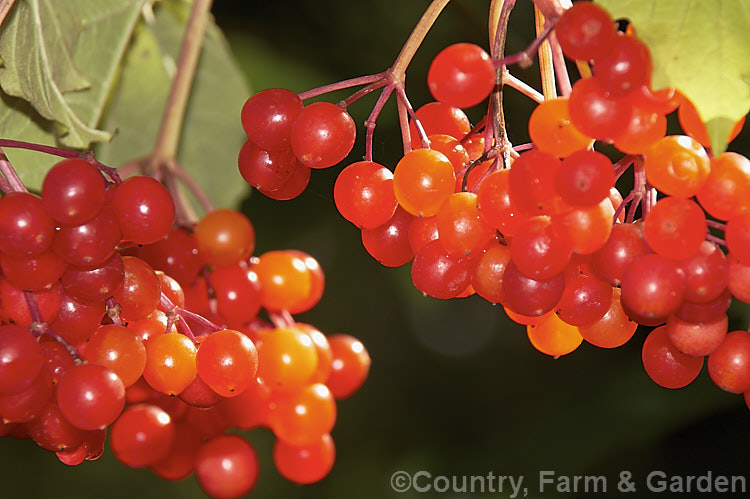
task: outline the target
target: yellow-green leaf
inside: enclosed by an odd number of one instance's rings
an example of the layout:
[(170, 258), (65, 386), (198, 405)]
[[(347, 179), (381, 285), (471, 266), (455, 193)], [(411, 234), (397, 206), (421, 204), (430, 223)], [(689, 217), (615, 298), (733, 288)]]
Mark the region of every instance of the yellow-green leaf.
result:
[(746, 0), (597, 0), (616, 18), (627, 18), (632, 22), (637, 34), (650, 46), (654, 63), (653, 88), (676, 87), (693, 102), (706, 125), (714, 154), (725, 151), (727, 138), (734, 123), (750, 111), (750, 3)]
[[(249, 190), (238, 171), (237, 158), (241, 145), (246, 138), (240, 122), (240, 111), (244, 102), (250, 95), (247, 84), (221, 32), (214, 23), (210, 21), (186, 112), (177, 158), (179, 164), (200, 186), (216, 206), (236, 207)], [(97, 157), (106, 164), (115, 166), (147, 156), (153, 149), (175, 69), (190, 6), (178, 0), (165, 0), (154, 5), (154, 15), (146, 18), (138, 25), (131, 47), (123, 63), (121, 81), (104, 118), (104, 127), (118, 130), (111, 142), (101, 144), (97, 149)]]

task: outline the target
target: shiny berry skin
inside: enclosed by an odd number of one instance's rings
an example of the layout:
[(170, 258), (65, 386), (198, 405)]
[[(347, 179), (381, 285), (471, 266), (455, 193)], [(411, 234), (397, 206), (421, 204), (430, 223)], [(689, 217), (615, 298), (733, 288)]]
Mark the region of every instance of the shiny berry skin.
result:
[(74, 426), (64, 417), (56, 403), (49, 402), (41, 412), (33, 419), (26, 424), (29, 432), (29, 436), (41, 447), (52, 452), (69, 451), (76, 448), (83, 443), (87, 432)]
[(613, 97), (601, 87), (596, 78), (584, 78), (575, 83), (569, 97), (569, 106), (570, 116), (575, 127), (583, 133), (598, 140), (610, 139), (620, 135), (625, 129), (629, 122), (628, 116), (632, 113), (632, 105), (626, 97)]
[(315, 383), (293, 391), (277, 391), (272, 396), (272, 408), (269, 418), (271, 427), (277, 437), (292, 445), (305, 445), (315, 442), (324, 435), (330, 433), (335, 423), (337, 414), (336, 403), (330, 391), (325, 384)]
[(383, 224), (372, 229), (362, 229), (361, 234), (362, 244), (369, 255), (375, 259), (382, 265), (388, 267), (399, 267), (414, 259), (414, 251), (409, 240), (412, 224), (417, 220), (424, 220), (413, 216), (399, 206), (391, 218)]
[(435, 100), (460, 108), (467, 108), (478, 104), (488, 97), (495, 84), (495, 69), (488, 53), (478, 45), (467, 43), (458, 43), (448, 46), (436, 55), (431, 64), (427, 78), (429, 89)]
[(301, 329), (295, 327), (275, 329), (264, 336), (258, 347), (258, 376), (266, 384), (273, 389), (290, 390), (298, 389), (310, 382), (317, 369), (317, 350), (310, 336)]
[(135, 320), (143, 318), (152, 313), (158, 306), (161, 294), (161, 288), (159, 280), (152, 267), (138, 257), (125, 256), (123, 259), (124, 277), (121, 285), (113, 291), (112, 296), (121, 308), (120, 315), (127, 320)]
[(42, 203), (49, 214), (58, 223), (62, 225), (79, 225), (93, 218), (105, 204), (105, 184), (104, 179), (96, 167), (83, 159), (72, 158), (61, 161), (52, 167), (47, 173), (42, 184)]
[(14, 286), (4, 277), (0, 277), (0, 302), (5, 313), (15, 324), (25, 327), (29, 327), (35, 319), (31, 315), (27, 299), (27, 294), (30, 293), (37, 304), (42, 319), (46, 322), (50, 322), (54, 320), (58, 314), (62, 300), (62, 287), (58, 282), (49, 288), (36, 291), (24, 291)]
[(371, 363), (370, 357), (364, 346), (358, 339), (346, 334), (335, 334), (328, 337), (332, 357), (331, 370), (325, 382), (336, 399), (345, 399), (355, 393), (364, 383), (368, 375)]
[(61, 378), (57, 386), (57, 398), (59, 406), (64, 416), (74, 425), (85, 430), (95, 430), (104, 428), (110, 425), (120, 416), (125, 404), (125, 391), (122, 381), (110, 368), (95, 364), (81, 364), (67, 371)]
[(216, 310), (218, 314), (231, 324), (244, 324), (254, 319), (261, 308), (261, 290), (257, 275), (254, 270), (249, 268), (243, 261), (237, 264), (217, 267), (208, 275), (211, 283), (216, 301)]
[(338, 211), (345, 218), (361, 229), (369, 229), (374, 228), (388, 221), (394, 213), (398, 204), (393, 191), (393, 173), (383, 165), (369, 161), (361, 161), (350, 164), (340, 172), (334, 185), (334, 200)]
[(565, 279), (563, 273), (558, 274), (548, 279), (540, 280), (531, 279), (520, 272), (511, 260), (504, 270), (502, 281), (502, 292), (506, 299), (506, 306), (515, 313), (529, 317), (538, 317), (554, 309), (562, 297), (565, 285)]
[(257, 190), (265, 196), (277, 200), (291, 200), (301, 195), (306, 189), (311, 178), (311, 168), (301, 163), (297, 160), (291, 176), (279, 189), (272, 190), (261, 188)]
[(197, 371), (201, 379), (207, 383), (216, 393), (225, 397), (230, 397), (240, 394), (255, 377), (258, 365), (258, 354), (254, 344), (246, 335), (234, 330), (222, 330), (213, 333), (203, 339), (198, 349), (196, 360)]
[(144, 369), (143, 376), (150, 386), (160, 392), (170, 395), (177, 395), (187, 388), (193, 381), (197, 374), (196, 361), (197, 350), (192, 341), (185, 336), (177, 333), (170, 333), (151, 337), (146, 344), (146, 365)]
[(65, 261), (51, 250), (35, 256), (25, 257), (16, 257), (0, 253), (0, 268), (7, 279), (15, 286), (25, 290), (36, 291), (53, 285), (65, 272), (67, 265)]
[(290, 137), (292, 125), (303, 107), (301, 99), (292, 91), (280, 88), (270, 88), (257, 93), (249, 98), (243, 106), (241, 113), (241, 121), (244, 129), (249, 138), (259, 147), (266, 150), (281, 150), (290, 147)]
[(327, 434), (322, 436), (319, 440), (309, 444), (301, 446), (290, 445), (282, 440), (277, 440), (274, 445), (273, 452), (274, 463), (280, 474), (293, 483), (308, 484), (320, 481), (328, 474), (334, 465), (335, 457), (335, 448), (333, 439)]
[(0, 252), (19, 257), (37, 255), (43, 252), (51, 246), (55, 230), (55, 223), (46, 211), (40, 198), (32, 194), (24, 192), (11, 192), (0, 198)]
[(747, 331), (737, 330), (728, 333), (721, 344), (708, 357), (708, 371), (713, 382), (723, 390), (733, 393), (743, 393), (750, 390), (750, 335)]
[(297, 160), (290, 148), (278, 150), (266, 150), (259, 147), (249, 139), (240, 150), (238, 158), (238, 165), (241, 176), (250, 185), (258, 189), (273, 191), (281, 188), (293, 175), (297, 165)]
[(45, 365), (38, 375), (27, 388), (17, 393), (5, 395), (0, 395), (0, 419), (6, 422), (17, 423), (25, 423), (30, 421), (41, 413), (53, 395), (54, 388), (51, 374)]
[(441, 204), (446, 199), (454, 192), (455, 184), (455, 174), (453, 166), (449, 159), (443, 154), (437, 151), (428, 149), (416, 149), (406, 154), (397, 164), (393, 175), (393, 185), (395, 196), (402, 208), (413, 215), (425, 217), (437, 214)]
[(104, 262), (94, 267), (83, 267), (68, 265), (61, 277), (61, 282), (66, 293), (70, 296), (83, 302), (91, 303), (102, 302), (109, 297), (122, 285), (125, 275), (125, 270), (122, 256), (116, 252)]
[(682, 135), (671, 135), (662, 138), (653, 144), (644, 155), (644, 166), (648, 182), (663, 193), (674, 197), (687, 198), (696, 195), (708, 178), (711, 168), (710, 161), (706, 151), (698, 142), (690, 137)]
[(637, 37), (618, 33), (609, 50), (595, 61), (594, 76), (605, 90), (609, 92), (614, 96), (622, 95), (630, 91), (649, 84), (653, 70), (653, 65), (649, 48)]
[(87, 361), (109, 367), (119, 376), (126, 388), (136, 382), (141, 376), (146, 363), (146, 351), (142, 342), (131, 329), (118, 325), (108, 324), (100, 326), (88, 340), (85, 351), (85, 357)]
[(301, 163), (311, 168), (318, 169), (327, 168), (335, 165), (344, 160), (354, 146), (356, 135), (356, 126), (350, 115), (342, 108), (334, 104), (320, 101), (312, 103), (304, 107), (300, 112), (292, 125), (291, 132), (291, 145), (295, 155)]
[(658, 325), (666, 321), (667, 317), (678, 310), (683, 300), (685, 285), (685, 278), (684, 273), (677, 263), (673, 261), (656, 254), (646, 254), (633, 262), (626, 269), (621, 282), (623, 307), (631, 319), (645, 325)]
[(604, 55), (610, 48), (614, 41), (616, 34), (614, 21), (608, 12), (599, 5), (588, 1), (579, 1), (565, 11), (558, 21), (555, 27), (555, 32), (565, 55), (573, 59), (587, 61)]
[(471, 277), (471, 266), (469, 260), (464, 257), (451, 255), (443, 247), (439, 239), (427, 243), (415, 256), (411, 268), (411, 275), (414, 286), (425, 295), (440, 299), (448, 299), (456, 297), (465, 290), (470, 283)]
[(259, 465), (256, 453), (248, 441), (236, 434), (223, 434), (215, 437), (203, 443), (196, 456), (195, 463), (195, 472), (198, 482), (203, 490), (210, 496), (217, 499), (230, 499), (242, 497), (252, 490), (257, 480), (259, 469)]
[(457, 192), (450, 195), (442, 204), (437, 214), (437, 219), (439, 238), (443, 247), (448, 253), (458, 256), (474, 257), (482, 252), (494, 239), (497, 231), (491, 226), (485, 223), (481, 217), (476, 194), (469, 192)]
[(200, 256), (210, 265), (230, 265), (246, 259), (250, 256), (255, 248), (255, 233), (253, 225), (247, 217), (238, 211), (227, 209), (217, 209), (205, 215), (195, 227), (194, 234)]
[(262, 306), (268, 310), (288, 310), (297, 306), (308, 298), (312, 285), (312, 277), (303, 260), (293, 253), (280, 250), (273, 250), (262, 254), (257, 262), (252, 268), (257, 274), (260, 286)]
[(203, 265), (203, 262), (198, 252), (197, 244), (194, 236), (183, 229), (172, 228), (164, 239), (152, 244), (140, 247), (135, 255), (150, 264), (153, 268), (158, 269), (177, 280), (184, 287), (189, 287), (194, 281)]
[(691, 357), (681, 352), (671, 344), (668, 338), (665, 325), (653, 330), (645, 340), (642, 349), (642, 362), (647, 375), (656, 383), (666, 388), (674, 389), (681, 388), (691, 383), (701, 371), (704, 361), (703, 357)]
[(166, 456), (174, 441), (176, 433), (175, 427), (168, 413), (158, 406), (149, 404), (136, 404), (127, 408), (112, 426), (110, 433), (110, 444), (115, 457), (124, 464), (133, 468), (142, 468), (155, 463)]
[[(704, 212), (697, 203), (689, 199), (670, 197), (663, 197), (653, 205), (644, 222), (644, 239), (653, 251), (667, 258), (678, 260), (690, 258), (697, 254), (707, 234), (707, 224)], [(731, 250), (730, 238), (727, 234), (727, 242)]]
[(61, 227), (56, 233), (52, 245), (54, 251), (71, 265), (92, 267), (100, 265), (110, 258), (121, 241), (122, 235), (118, 222), (112, 209), (105, 206), (94, 218), (81, 225)]
[(17, 393), (29, 387), (41, 371), (43, 362), (42, 354), (38, 342), (28, 330), (15, 325), (0, 326), (0, 395)]
[[(428, 102), (416, 110), (416, 115), (428, 137), (437, 134), (442, 134), (450, 136), (458, 140), (462, 140), (471, 130), (471, 124), (466, 114), (461, 108), (440, 102)], [(410, 121), (409, 126), (410, 131), (412, 148), (416, 149), (423, 147), (417, 127), (414, 121)]]
[(175, 212), (174, 202), (169, 192), (163, 184), (153, 178), (145, 176), (135, 176), (127, 179), (117, 186), (110, 201), (111, 206), (121, 228), (123, 240), (138, 244), (149, 244), (161, 240), (166, 236), (173, 224)]

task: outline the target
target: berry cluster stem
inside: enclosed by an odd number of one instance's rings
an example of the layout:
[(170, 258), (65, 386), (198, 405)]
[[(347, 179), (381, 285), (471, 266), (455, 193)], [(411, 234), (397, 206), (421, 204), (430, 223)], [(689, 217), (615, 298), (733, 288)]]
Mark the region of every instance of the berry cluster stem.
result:
[(152, 160), (156, 165), (169, 164), (173, 162), (176, 157), (186, 109), (192, 87), (212, 3), (212, 0), (194, 0), (190, 16), (184, 34), (176, 72), (174, 77), (162, 120), (157, 141), (151, 156)]
[(213, 332), (224, 329), (200, 315), (175, 305), (162, 291), (160, 298), (160, 305), (166, 312), (168, 319), (165, 333), (169, 333), (173, 325), (176, 323), (180, 333), (187, 337), (197, 346), (199, 343), (186, 320), (185, 316), (200, 324)]
[(120, 316), (121, 307), (113, 297), (109, 297), (105, 302), (108, 317), (111, 319), (114, 324), (119, 325), (124, 325), (124, 324)]
[[(314, 88), (298, 94), (300, 99), (304, 100), (340, 90), (351, 88), (358, 86), (376, 84), (383, 81), (386, 76), (386, 71), (378, 74), (357, 77), (337, 82)], [(345, 108), (355, 100), (353, 96), (343, 102), (346, 102)], [(365, 94), (380, 87), (368, 87), (368, 91)]]
[(406, 70), (426, 35), (444, 8), (446, 7), (450, 0), (433, 0), (422, 16), (404, 45), (389, 73), (398, 81), (403, 85), (403, 81), (405, 77)]
[(103, 173), (110, 177), (113, 182), (120, 183), (121, 179), (117, 169), (107, 166), (95, 159), (93, 152), (89, 151), (81, 152), (69, 150), (51, 146), (22, 141), (7, 139), (0, 139), (0, 147), (16, 148), (36, 151), (68, 159), (75, 158), (83, 159), (95, 166)]
[(77, 366), (85, 362), (80, 356), (74, 346), (73, 346), (53, 330), (44, 320), (42, 316), (36, 299), (32, 292), (24, 291), (24, 296), (32, 321), (30, 329), (37, 337), (45, 333), (62, 345), (72, 357)]
[(28, 191), (2, 150), (0, 148), (0, 173), (3, 179), (0, 183), (0, 188), (4, 193), (15, 192), (28, 192)]
[[(499, 149), (502, 159), (502, 168), (510, 168), (510, 143), (508, 137), (505, 119), (503, 101), (503, 94), (507, 69), (505, 65), (496, 66), (495, 72), (496, 76), (494, 89), (490, 97), (488, 112), (492, 119), (487, 121), (490, 126), (486, 132), (484, 154), (489, 153), (491, 145)], [(507, 34), (507, 30), (510, 14), (517, 0), (501, 0), (499, 10), (497, 1), (492, 2), (490, 8), (490, 19), (498, 21), (495, 27), (491, 50), (491, 57), (500, 59), (504, 59)], [(468, 173), (464, 177), (462, 183), (462, 190), (466, 189)], [(488, 169), (485, 175), (495, 170), (497, 166), (497, 159), (493, 164), (493, 168)], [(484, 177), (476, 184), (480, 184)]]
[(296, 323), (292, 315), (286, 310), (282, 310), (278, 312), (269, 313), (269, 318), (275, 328), (288, 328), (293, 327)]
[(345, 108), (355, 101), (377, 89), (384, 88), (365, 123), (366, 131), (365, 159), (372, 161), (372, 144), (377, 118), (391, 95), (395, 90), (397, 101), (404, 153), (411, 151), (411, 140), (408, 122), (410, 117), (416, 124), (422, 145), (428, 147), (429, 143), (422, 127), (417, 118), (411, 105), (406, 97), (404, 86), (406, 70), (431, 27), (450, 0), (433, 0), (415, 26), (390, 69), (384, 72), (372, 75), (358, 77), (319, 87), (300, 93), (299, 97), (303, 100), (330, 92), (362, 85), (368, 85), (338, 104)]

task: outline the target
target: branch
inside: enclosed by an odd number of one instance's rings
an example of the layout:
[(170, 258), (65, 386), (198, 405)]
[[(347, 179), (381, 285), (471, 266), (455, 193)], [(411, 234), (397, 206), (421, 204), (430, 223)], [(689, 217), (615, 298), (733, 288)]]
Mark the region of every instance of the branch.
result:
[(193, 5), (183, 39), (177, 69), (166, 105), (157, 141), (151, 156), (154, 167), (167, 167), (176, 157), (186, 109), (189, 98), (209, 16), (212, 0), (194, 0)]
[(433, 0), (413, 30), (403, 47), (390, 71), (394, 78), (403, 83), (406, 69), (430, 29), (441, 12), (449, 2), (451, 0)]

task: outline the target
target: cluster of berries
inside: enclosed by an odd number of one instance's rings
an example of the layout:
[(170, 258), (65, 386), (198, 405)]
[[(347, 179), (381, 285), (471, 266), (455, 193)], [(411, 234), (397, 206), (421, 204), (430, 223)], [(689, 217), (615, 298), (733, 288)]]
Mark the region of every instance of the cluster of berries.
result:
[(0, 435), (31, 439), (70, 466), (101, 457), (107, 435), (115, 457), (127, 466), (150, 469), (167, 480), (181, 480), (194, 472), (202, 488), (213, 497), (240, 497), (252, 489), (258, 474), (258, 459), (247, 439), (226, 430), (269, 427), (278, 438), (272, 459), (282, 475), (298, 484), (321, 480), (333, 466), (335, 454), (330, 432), (336, 419), (336, 399), (348, 397), (361, 386), (368, 374), (370, 359), (362, 344), (350, 335), (325, 335), (313, 326), (295, 322), (291, 315), (309, 310), (322, 298), (324, 275), (315, 258), (297, 250), (271, 251), (255, 257), (255, 229), (244, 214), (224, 208), (208, 212), (193, 228), (174, 227), (175, 207), (171, 194), (159, 181), (147, 176), (135, 176), (122, 181), (113, 173), (108, 180), (94, 162), (76, 158), (60, 161), (46, 174), (40, 196), (21, 190), (4, 193), (0, 207)]
[[(555, 40), (564, 55), (581, 66), (583, 75), (565, 95), (541, 101), (527, 123), (531, 143), (508, 151), (508, 144), (486, 142), (493, 114), (473, 128), (463, 109), (481, 103), (496, 89), (502, 63), (475, 45), (463, 43), (448, 46), (433, 61), (426, 80), (435, 100), (417, 109), (409, 125), (412, 149), (391, 169), (370, 159), (349, 164), (339, 174), (332, 194), (339, 213), (361, 230), (364, 249), (383, 265), (393, 267), (410, 263), (413, 285), (424, 294), (441, 300), (477, 294), (502, 306), (511, 318), (526, 326), (532, 346), (553, 357), (570, 353), (585, 341), (607, 349), (629, 341), (639, 325), (655, 327), (642, 347), (645, 372), (660, 385), (676, 388), (687, 385), (698, 375), (707, 356), (709, 375), (720, 388), (737, 394), (750, 392), (750, 332), (729, 330), (727, 312), (733, 298), (750, 304), (750, 160), (732, 151), (712, 156), (707, 130), (692, 102), (675, 88), (651, 89), (653, 64), (650, 52), (632, 25), (618, 24), (600, 5), (581, 0), (552, 21)], [(682, 135), (667, 135), (667, 115), (674, 113), (683, 130)], [(599, 143), (611, 146), (619, 152), (614, 161), (594, 147)], [(621, 175), (632, 170), (633, 183), (622, 192)], [(726, 140), (731, 142), (745, 123), (740, 119)]]

